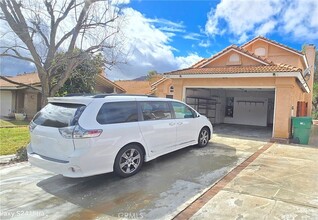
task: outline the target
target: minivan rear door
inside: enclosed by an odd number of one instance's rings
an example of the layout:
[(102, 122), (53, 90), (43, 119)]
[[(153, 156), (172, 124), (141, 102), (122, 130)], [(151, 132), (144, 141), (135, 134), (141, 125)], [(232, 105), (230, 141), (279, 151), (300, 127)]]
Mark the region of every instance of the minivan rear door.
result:
[(42, 156), (48, 157), (54, 159), (68, 161), (69, 156), (73, 153), (74, 149), (74, 144), (72, 138), (66, 138), (61, 135), (59, 129), (62, 128), (74, 126), (79, 113), (82, 112), (85, 105), (80, 104), (58, 103), (49, 103), (39, 112), (36, 115), (31, 123), (35, 126), (30, 133), (31, 139), (31, 147), (33, 152)]

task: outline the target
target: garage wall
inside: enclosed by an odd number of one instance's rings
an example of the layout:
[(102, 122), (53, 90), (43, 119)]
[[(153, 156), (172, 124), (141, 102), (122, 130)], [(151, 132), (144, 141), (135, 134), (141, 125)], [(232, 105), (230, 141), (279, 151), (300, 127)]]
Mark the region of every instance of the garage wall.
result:
[(223, 123), (224, 119), (225, 104), (225, 91), (221, 89), (205, 89), (195, 88), (191, 88), (186, 90), (186, 97), (192, 97), (211, 98), (216, 99), (217, 103), (215, 106), (215, 110), (213, 109), (208, 110), (208, 114), (206, 115), (207, 117), (211, 116), (215, 116), (215, 118), (210, 118), (211, 122), (214, 123)]
[[(188, 88), (186, 91), (186, 97), (214, 98), (217, 99), (218, 104), (216, 106), (216, 110), (209, 110), (207, 116), (215, 115), (215, 118), (210, 118), (211, 122), (216, 124), (223, 123), (238, 124), (251, 125), (262, 126), (266, 126), (273, 123), (273, 109), (274, 91), (259, 91), (244, 89), (221, 89), (193, 88)], [(234, 111), (233, 117), (225, 117), (225, 113), (226, 97), (234, 97)], [(271, 102), (269, 106), (269, 101)]]
[(252, 91), (244, 90), (240, 91), (230, 90), (226, 90), (226, 97), (234, 97), (234, 109), (233, 118), (225, 117), (224, 119), (224, 123), (239, 124), (251, 125), (260, 126), (267, 126), (268, 118), (267, 120), (268, 114), (268, 98), (274, 98), (274, 92), (262, 91)]
[(224, 118), (224, 123), (239, 124), (249, 125), (262, 126), (267, 126), (267, 117), (268, 99), (266, 98), (241, 97), (234, 97), (234, 105), (233, 118), (227, 117)]

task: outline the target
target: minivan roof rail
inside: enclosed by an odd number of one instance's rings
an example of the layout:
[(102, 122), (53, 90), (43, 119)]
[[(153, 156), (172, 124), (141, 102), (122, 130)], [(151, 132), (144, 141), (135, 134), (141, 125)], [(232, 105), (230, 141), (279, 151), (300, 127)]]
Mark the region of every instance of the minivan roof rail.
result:
[(93, 96), (97, 94), (87, 93), (70, 93), (65, 95), (64, 96), (64, 97), (68, 97), (79, 96)]
[(131, 96), (146, 97), (158, 97), (153, 95), (148, 95), (132, 94), (118, 94), (113, 93), (109, 94), (97, 94), (91, 97), (96, 98), (104, 98), (108, 96), (123, 96), (127, 97)]

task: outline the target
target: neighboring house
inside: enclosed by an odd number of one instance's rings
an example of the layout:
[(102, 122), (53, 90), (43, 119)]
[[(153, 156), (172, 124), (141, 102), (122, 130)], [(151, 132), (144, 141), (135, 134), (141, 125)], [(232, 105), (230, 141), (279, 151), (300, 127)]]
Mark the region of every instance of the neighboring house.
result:
[(173, 88), (171, 79), (168, 78), (158, 74), (158, 75), (152, 77), (151, 79), (142, 81), (136, 80), (123, 80), (115, 81), (115, 83), (125, 89), (127, 94), (148, 95), (153, 95), (161, 97), (173, 98)]
[[(206, 115), (213, 123), (224, 123), (263, 126), (269, 126), (273, 128), (272, 138), (277, 139), (286, 139), (291, 137), (291, 117), (301, 115), (310, 115), (312, 106), (312, 96), (315, 50), (315, 45), (307, 45), (305, 48), (305, 54), (276, 42), (263, 37), (257, 37), (241, 46), (230, 46), (210, 58), (201, 60), (190, 68), (183, 69), (163, 74), (170, 79), (169, 85), (173, 90), (173, 97), (180, 100), (184, 101), (195, 108), (201, 113)], [(167, 85), (162, 83), (156, 86), (156, 90), (161, 97), (167, 96)], [(308, 74), (310, 69), (311, 76)]]
[(147, 80), (143, 81), (131, 80), (118, 80), (120, 81), (115, 81), (116, 84), (125, 89), (127, 94), (148, 95), (153, 95), (153, 94), (150, 82)]
[[(41, 110), (41, 86), (39, 78), (37, 73), (26, 73), (11, 77), (7, 77), (8, 79), (17, 83), (18, 84), (8, 82), (0, 78), (0, 97), (1, 103), (0, 116), (9, 116), (15, 113), (25, 113), (29, 119), (33, 117), (37, 111)], [(102, 74), (98, 74), (96, 81), (95, 89), (97, 93), (122, 93), (127, 92), (123, 88), (108, 79)]]

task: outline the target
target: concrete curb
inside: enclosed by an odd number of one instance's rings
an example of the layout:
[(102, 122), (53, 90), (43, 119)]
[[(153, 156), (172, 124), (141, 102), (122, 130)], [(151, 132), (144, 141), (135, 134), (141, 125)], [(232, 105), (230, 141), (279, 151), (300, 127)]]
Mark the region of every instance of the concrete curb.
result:
[(14, 154), (10, 154), (12, 155), (8, 155), (0, 156), (0, 164), (6, 164), (10, 162), (10, 161), (16, 157), (16, 155)]

